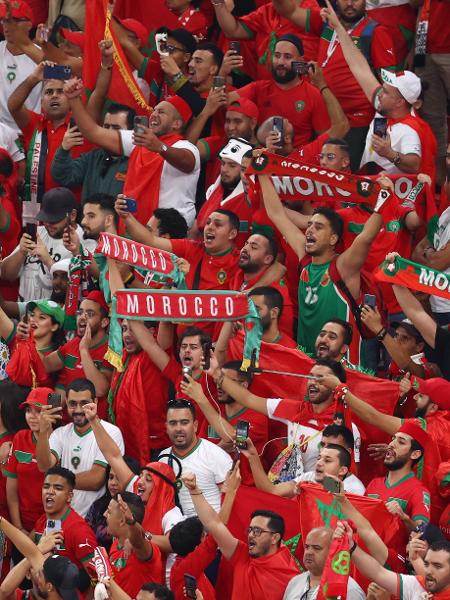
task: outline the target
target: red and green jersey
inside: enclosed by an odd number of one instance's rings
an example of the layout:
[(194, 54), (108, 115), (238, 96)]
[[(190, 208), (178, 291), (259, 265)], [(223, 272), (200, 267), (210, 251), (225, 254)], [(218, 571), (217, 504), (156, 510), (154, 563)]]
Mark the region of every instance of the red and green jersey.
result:
[[(2, 476), (0, 479), (0, 516), (4, 517), (9, 519), (9, 514), (6, 497), (6, 477)], [(7, 442), (12, 442), (14, 436), (8, 432), (4, 432), (3, 434), (0, 434), (0, 446)]]
[[(64, 367), (58, 375), (58, 379), (55, 387), (64, 388), (75, 379), (85, 376), (81, 360), (79, 348), (81, 338), (77, 336), (59, 348), (57, 352), (58, 356), (64, 365)], [(97, 369), (101, 370), (112, 371), (112, 367), (109, 362), (104, 359), (106, 353), (108, 348), (108, 337), (106, 334), (97, 344), (89, 348), (90, 355)]]
[(349, 351), (349, 361), (355, 364), (360, 364), (360, 347), (361, 339), (350, 307), (345, 297), (332, 280), (329, 274), (330, 261), (322, 264), (309, 263), (301, 271), (298, 289), (298, 297), (299, 313), (297, 342), (309, 354), (315, 354), (315, 341), (324, 324), (331, 319), (339, 318), (351, 323), (353, 327), (353, 339)]
[(378, 477), (372, 480), (367, 487), (366, 494), (369, 497), (380, 499), (385, 502), (396, 501), (402, 509), (412, 520), (428, 522), (430, 518), (430, 494), (427, 488), (416, 477), (412, 471), (395, 484), (390, 485), (387, 478)]
[[(98, 544), (94, 532), (85, 520), (76, 512), (69, 507), (60, 520), (64, 539), (57, 553), (68, 558), (79, 568), (85, 568), (93, 557), (95, 548)], [(41, 537), (45, 534), (47, 518), (47, 514), (43, 514), (36, 522), (35, 527), (35, 542), (38, 543)]]
[[(350, 127), (365, 127), (369, 125), (374, 115), (373, 108), (359, 84), (350, 71), (335, 33), (333, 29), (324, 24), (320, 15), (320, 9), (309, 9), (306, 31), (311, 32), (320, 37), (318, 56), (317, 61), (323, 68), (327, 84), (340, 103), (350, 122)], [(391, 34), (388, 29), (382, 26), (376, 26), (373, 30), (371, 36), (371, 61), (374, 69), (395, 67), (396, 61), (394, 46)], [(361, 36), (364, 32), (369, 22), (369, 18), (364, 18), (347, 31), (357, 45), (361, 50)]]
[(6, 477), (17, 479), (19, 505), (19, 509), (23, 527), (30, 532), (34, 526), (36, 521), (43, 512), (42, 495), (42, 487), (44, 478), (44, 474), (38, 469), (36, 457), (36, 439), (33, 433), (30, 429), (20, 430), (14, 437), (13, 442), (12, 451), (3, 473)]
[(160, 548), (152, 543), (153, 554), (151, 559), (144, 561), (139, 560), (133, 550), (125, 552), (125, 548), (119, 545), (118, 539), (114, 539), (109, 554), (110, 561), (112, 566), (114, 578), (116, 582), (131, 598), (135, 598), (144, 583), (163, 583), (163, 566)]

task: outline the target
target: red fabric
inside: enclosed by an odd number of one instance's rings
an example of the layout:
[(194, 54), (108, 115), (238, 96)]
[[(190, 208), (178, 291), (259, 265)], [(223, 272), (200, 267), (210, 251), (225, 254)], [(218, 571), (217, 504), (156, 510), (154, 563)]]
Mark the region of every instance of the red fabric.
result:
[[(6, 476), (2, 473), (0, 476), (0, 516), (4, 517), (9, 520), (10, 519), (9, 514), (6, 497)], [(6, 443), (12, 442), (14, 436), (7, 432), (2, 433), (4, 434), (0, 434), (0, 447)]]
[(171, 467), (161, 462), (152, 462), (145, 465), (148, 467), (153, 479), (153, 489), (147, 504), (143, 524), (144, 529), (158, 535), (165, 535), (162, 526), (162, 520), (165, 514), (175, 507), (174, 496), (174, 488), (152, 471), (156, 471), (171, 481), (175, 482), (175, 476)]
[(450, 53), (450, 27), (443, 25), (448, 22), (448, 5), (445, 1), (439, 0), (431, 0), (430, 7), (429, 27), (427, 41), (427, 53), (432, 53), (441, 54)]
[(122, 18), (133, 18), (141, 22), (151, 32), (163, 26), (173, 29), (180, 26), (176, 15), (167, 9), (165, 0), (152, 0), (152, 10), (148, 10), (148, 7), (145, 2), (138, 2), (135, 0), (116, 0), (114, 14)]
[(299, 574), (299, 570), (288, 549), (282, 545), (276, 553), (256, 558), (249, 557), (247, 544), (240, 540), (230, 561), (234, 569), (233, 590), (231, 600), (261, 600), (261, 598), (268, 597), (272, 600), (282, 600), (287, 585), (292, 578)]
[[(0, 260), (11, 254), (19, 242), (21, 231), (21, 227), (17, 207), (18, 203), (17, 194), (17, 183), (16, 166), (15, 168), (15, 174), (11, 181), (7, 180), (0, 182), (4, 189), (4, 194), (0, 196), (0, 201), (2, 206), (9, 215), (9, 223), (5, 229), (0, 231)], [(8, 282), (0, 280), (0, 292), (5, 300), (16, 301), (18, 296), (18, 282)]]
[[(124, 355), (122, 359), (125, 366), (123, 373), (115, 372), (111, 384), (111, 390), (113, 397), (113, 410), (115, 417), (115, 423), (123, 433), (126, 454), (137, 459), (141, 465), (146, 463), (149, 459), (151, 449), (167, 447), (170, 443), (167, 437), (165, 427), (165, 409), (168, 398), (168, 387), (158, 368), (153, 363), (146, 352), (142, 351), (132, 355)], [(151, 390), (151, 395), (147, 392)]]
[(125, 552), (124, 548), (119, 546), (118, 540), (114, 539), (109, 555), (115, 581), (131, 598), (135, 598), (144, 583), (163, 583), (163, 566), (161, 552), (159, 548), (152, 542), (153, 555), (151, 559), (146, 561), (139, 560), (133, 550), (129, 553)]
[[(374, 110), (357, 81), (351, 73), (343, 55), (341, 47), (337, 44), (331, 57), (324, 68), (324, 73), (327, 84), (340, 103), (350, 122), (350, 127), (365, 127), (369, 125), (374, 115)], [(393, 41), (388, 29), (382, 26), (377, 26), (373, 32), (371, 46), (371, 53), (373, 68), (378, 69), (384, 67), (390, 67), (396, 64), (396, 60)], [(309, 31), (320, 37), (324, 28), (319, 9), (310, 9), (310, 23)], [(322, 36), (319, 43), (318, 61), (321, 65), (326, 59), (330, 42)], [(367, 25), (368, 19), (366, 18), (355, 27), (351, 33), (352, 39), (357, 40)]]
[(17, 480), (18, 489), (19, 507), (22, 524), (27, 531), (31, 531), (43, 510), (42, 499), (42, 486), (44, 479), (44, 474), (39, 471), (36, 460), (36, 441), (31, 430), (26, 429), (20, 431), (14, 435), (13, 440), (12, 452), (6, 465), (3, 469), (3, 473), (5, 477), (13, 478)]
[(185, 598), (184, 591), (184, 574), (187, 573), (197, 578), (197, 587), (203, 595), (204, 600), (215, 600), (216, 597), (214, 589), (211, 583), (205, 575), (204, 570), (215, 558), (217, 550), (217, 545), (212, 536), (207, 535), (206, 537), (191, 553), (184, 557), (177, 555), (174, 563), (170, 572), (170, 588), (176, 599), (180, 599)]
[[(327, 558), (320, 582), (317, 596), (317, 600), (326, 600), (330, 597), (338, 597), (344, 600), (347, 598), (347, 590), (350, 567), (349, 541), (347, 535), (338, 539), (332, 539)], [(345, 552), (345, 556), (341, 555)]]
[(319, 90), (305, 79), (301, 80), (298, 85), (289, 89), (282, 89), (273, 79), (256, 81), (238, 90), (239, 96), (252, 100), (259, 107), (259, 119), (260, 123), (275, 114), (281, 115), (289, 120), (293, 125), (295, 134), (293, 144), (296, 149), (310, 142), (315, 132), (324, 131), (331, 125), (325, 103)]
[(446, 539), (450, 541), (450, 504), (448, 504), (441, 516), (439, 522), (439, 527), (443, 534), (445, 535)]
[(399, 64), (406, 58), (409, 48), (404, 32), (406, 30), (411, 37), (415, 36), (416, 14), (413, 8), (408, 3), (397, 6), (385, 6), (378, 8), (368, 10), (368, 16), (382, 25), (389, 29), (394, 43), (394, 47), (395, 55)]
[(439, 410), (435, 413), (428, 415), (425, 420), (426, 422), (426, 428), (427, 432), (438, 447), (442, 461), (450, 461), (450, 411)]
[(44, 385), (48, 383), (48, 376), (36, 347), (33, 334), (27, 339), (15, 338), (15, 347), (6, 368), (6, 372), (9, 378), (17, 384), (32, 387)]
[[(130, 156), (128, 164), (127, 175), (124, 185), (123, 194), (137, 200), (137, 211), (133, 216), (141, 223), (146, 225), (159, 203), (160, 182), (165, 160), (159, 153), (150, 151), (143, 147), (135, 147)], [(176, 134), (167, 134), (158, 138), (167, 145), (171, 146), (178, 141), (184, 138)], [(122, 220), (119, 225), (119, 235), (124, 235), (125, 229), (125, 225)]]
[[(70, 508), (67, 511), (61, 519), (64, 538), (63, 547), (58, 552), (58, 554), (65, 556), (71, 560), (78, 568), (83, 568), (92, 559), (97, 542), (93, 531), (86, 521), (80, 515)], [(44, 513), (37, 521), (35, 525), (35, 540), (37, 543), (44, 533), (46, 526), (47, 517)]]

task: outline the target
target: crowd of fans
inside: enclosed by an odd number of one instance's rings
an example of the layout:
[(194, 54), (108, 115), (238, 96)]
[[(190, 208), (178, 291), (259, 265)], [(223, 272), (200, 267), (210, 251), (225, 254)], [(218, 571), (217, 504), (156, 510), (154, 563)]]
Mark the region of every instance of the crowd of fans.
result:
[(119, 0), (110, 5), (104, 0), (2, 0), (0, 55), (0, 417), (0, 599), (203, 600), (445, 599), (450, 598), (450, 151), (447, 128), (450, 93), (450, 0)]

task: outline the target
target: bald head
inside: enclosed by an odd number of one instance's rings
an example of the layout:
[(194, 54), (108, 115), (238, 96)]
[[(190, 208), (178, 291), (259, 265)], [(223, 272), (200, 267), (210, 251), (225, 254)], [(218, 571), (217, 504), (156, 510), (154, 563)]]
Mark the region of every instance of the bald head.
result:
[(325, 527), (311, 529), (306, 537), (304, 545), (304, 552), (303, 561), (305, 566), (312, 575), (317, 576), (321, 576), (325, 565), (329, 550), (333, 533), (332, 529)]

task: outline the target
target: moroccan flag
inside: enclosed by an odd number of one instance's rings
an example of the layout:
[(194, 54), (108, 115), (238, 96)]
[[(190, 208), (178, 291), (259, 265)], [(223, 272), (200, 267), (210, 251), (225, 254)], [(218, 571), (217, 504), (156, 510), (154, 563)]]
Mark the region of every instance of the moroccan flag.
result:
[(85, 86), (90, 90), (94, 89), (101, 62), (101, 54), (97, 43), (104, 39), (112, 39), (115, 48), (112, 78), (108, 96), (111, 101), (127, 105), (135, 109), (138, 114), (148, 114), (151, 110), (144, 98), (134, 78), (131, 67), (110, 25), (111, 16), (108, 10), (108, 0), (86, 0), (85, 43), (83, 66), (83, 78)]
[(317, 600), (329, 600), (330, 598), (342, 600), (346, 600), (347, 596), (347, 590), (351, 559), (349, 548), (349, 542), (346, 534), (344, 537), (332, 540), (327, 559), (322, 575), (317, 596)]
[(150, 34), (161, 27), (166, 27), (170, 29), (175, 29), (182, 26), (180, 22), (174, 13), (168, 10), (165, 0), (151, 0), (151, 10), (147, 3), (134, 0), (116, 0), (114, 14), (121, 18), (132, 18), (137, 20), (147, 28)]

